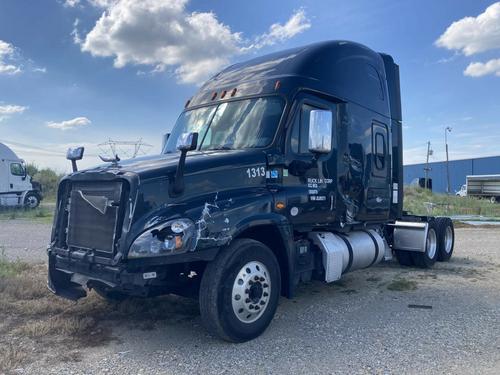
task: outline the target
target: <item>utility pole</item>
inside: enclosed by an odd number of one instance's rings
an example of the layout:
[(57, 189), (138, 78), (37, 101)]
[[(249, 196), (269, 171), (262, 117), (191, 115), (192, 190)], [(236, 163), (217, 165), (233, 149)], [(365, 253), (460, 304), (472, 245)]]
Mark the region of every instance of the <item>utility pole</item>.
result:
[(431, 148), (431, 143), (429, 140), (427, 143), (427, 148), (426, 165), (424, 169), (425, 173), (425, 186), (424, 184), (425, 189), (429, 189), (429, 172), (431, 169), (429, 166), (429, 156), (433, 154), (433, 150)]
[(451, 187), (450, 181), (449, 164), (449, 154), (448, 150), (447, 133), (450, 132), (451, 134), (452, 128), (449, 126), (448, 125), (445, 129), (445, 137), (446, 157), (446, 162), (447, 182), (447, 193), (449, 196)]

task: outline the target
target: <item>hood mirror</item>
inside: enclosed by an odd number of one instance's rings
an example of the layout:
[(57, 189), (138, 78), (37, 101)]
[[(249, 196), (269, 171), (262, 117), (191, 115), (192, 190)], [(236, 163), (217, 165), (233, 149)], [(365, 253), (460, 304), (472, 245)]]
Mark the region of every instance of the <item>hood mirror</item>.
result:
[(70, 148), (67, 150), (66, 159), (71, 161), (72, 165), (72, 169), (74, 173), (78, 171), (76, 161), (82, 159), (84, 154), (84, 147), (79, 147), (75, 148)]
[(171, 133), (167, 133), (163, 135), (162, 140), (162, 148), (161, 146), (162, 153), (165, 153), (165, 149), (167, 142), (170, 137)]

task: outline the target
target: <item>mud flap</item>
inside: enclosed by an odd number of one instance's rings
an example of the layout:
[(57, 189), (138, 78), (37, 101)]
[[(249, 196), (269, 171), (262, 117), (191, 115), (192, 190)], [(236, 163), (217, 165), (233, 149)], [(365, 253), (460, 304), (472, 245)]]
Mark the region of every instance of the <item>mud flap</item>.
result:
[(82, 286), (71, 281), (71, 274), (60, 271), (56, 269), (55, 265), (55, 261), (53, 256), (49, 255), (48, 278), (48, 289), (55, 294), (64, 298), (75, 301), (79, 299), (87, 296), (87, 293)]

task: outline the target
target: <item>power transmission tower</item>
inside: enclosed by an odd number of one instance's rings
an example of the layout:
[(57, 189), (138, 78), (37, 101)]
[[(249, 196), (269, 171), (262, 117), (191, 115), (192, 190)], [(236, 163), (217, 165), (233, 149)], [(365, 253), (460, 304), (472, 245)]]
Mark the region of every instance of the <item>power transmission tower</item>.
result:
[(141, 137), (138, 141), (120, 141), (109, 139), (105, 142), (98, 144), (98, 146), (102, 152), (106, 155), (110, 157), (114, 157), (117, 155), (122, 159), (127, 159), (134, 158), (141, 155), (146, 155), (147, 153), (153, 146), (150, 144), (143, 142)]

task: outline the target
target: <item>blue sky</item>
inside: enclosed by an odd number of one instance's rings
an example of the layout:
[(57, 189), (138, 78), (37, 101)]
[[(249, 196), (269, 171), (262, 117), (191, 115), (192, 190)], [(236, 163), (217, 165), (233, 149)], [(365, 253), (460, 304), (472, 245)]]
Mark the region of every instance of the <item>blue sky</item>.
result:
[(449, 138), (451, 159), (500, 154), (500, 4), (492, 1), (317, 1), (255, 1), (119, 0), (52, 0), (36, 1), (0, 0), (0, 142), (6, 141), (24, 159), (63, 170), (70, 168), (64, 158), (65, 149), (70, 145), (86, 144), (88, 154), (83, 165), (97, 164), (98, 145), (108, 139), (129, 140), (142, 139), (153, 146), (150, 152), (158, 152), (162, 134), (170, 129), (186, 101), (197, 89), (196, 83), (227, 64), (282, 49), (328, 39), (347, 39), (365, 44), (375, 50), (391, 54), (400, 66), (403, 106), (406, 164), (425, 160), (426, 141), (431, 140), (435, 161), (444, 158), (444, 130), (447, 125), (453, 128)]

